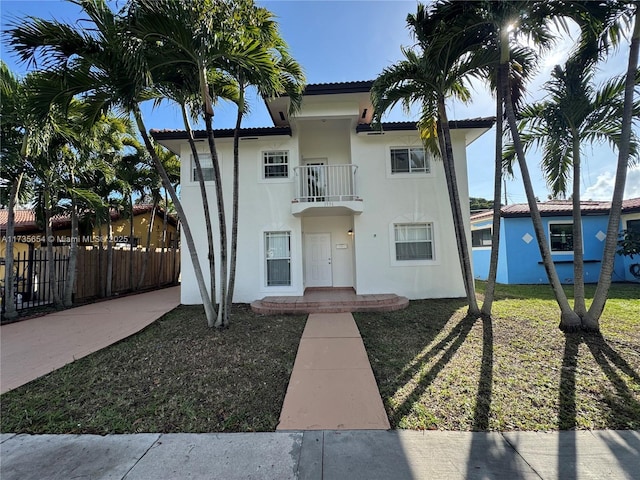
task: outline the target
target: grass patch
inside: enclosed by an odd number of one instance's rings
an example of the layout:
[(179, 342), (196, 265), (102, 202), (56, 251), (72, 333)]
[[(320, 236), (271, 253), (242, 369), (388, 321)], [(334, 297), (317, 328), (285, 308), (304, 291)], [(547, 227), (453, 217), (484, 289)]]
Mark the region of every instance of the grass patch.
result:
[[(391, 424), (394, 428), (466, 430), (640, 429), (640, 285), (614, 283), (601, 322), (602, 335), (578, 334), (565, 336), (558, 330), (559, 312), (549, 286), (518, 286), (498, 285), (493, 320), (466, 318), (464, 303), (458, 300), (435, 300), (413, 301), (407, 310), (382, 314), (354, 314), (364, 341)], [(587, 296), (592, 297), (595, 288), (587, 286)], [(484, 283), (478, 282), (479, 295), (484, 291)]]
[(93, 434), (155, 432), (222, 432), (275, 431), (305, 320), (304, 316), (284, 316), (260, 317), (252, 313), (247, 305), (234, 305), (232, 312), (232, 328), (221, 332), (207, 327), (202, 307), (181, 306), (137, 334), (3, 395), (0, 404), (1, 432), (38, 433), (89, 433)]
[[(491, 430), (640, 429), (640, 285), (614, 284), (601, 322), (602, 336), (582, 334), (564, 336), (557, 328), (560, 315), (549, 286), (498, 286), (493, 320), (466, 318), (464, 301), (456, 299), (414, 300), (406, 310), (387, 313), (355, 314), (393, 428), (410, 429)], [(252, 313), (247, 305), (233, 305), (231, 328), (222, 332), (207, 328), (202, 307), (181, 306), (139, 333), (0, 397), (0, 426), (2, 432), (37, 433), (238, 432), (275, 430), (306, 316), (261, 317)], [(485, 285), (478, 281), (478, 292), (481, 297)], [(587, 287), (587, 296), (593, 295), (593, 287)]]

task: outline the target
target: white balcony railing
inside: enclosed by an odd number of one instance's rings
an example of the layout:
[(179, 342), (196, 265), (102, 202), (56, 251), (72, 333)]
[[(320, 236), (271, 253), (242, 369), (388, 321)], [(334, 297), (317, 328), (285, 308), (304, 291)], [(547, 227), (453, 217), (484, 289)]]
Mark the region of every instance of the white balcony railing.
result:
[(296, 177), (296, 196), (295, 200), (298, 202), (329, 202), (350, 201), (359, 200), (357, 193), (356, 176), (357, 166), (352, 164), (344, 165), (308, 165), (295, 167), (294, 170)]

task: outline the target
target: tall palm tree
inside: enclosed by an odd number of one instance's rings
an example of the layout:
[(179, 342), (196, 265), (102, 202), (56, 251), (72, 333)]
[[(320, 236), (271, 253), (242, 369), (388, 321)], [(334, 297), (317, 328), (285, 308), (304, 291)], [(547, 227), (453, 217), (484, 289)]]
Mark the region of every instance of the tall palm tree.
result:
[(118, 108), (132, 115), (145, 145), (166, 189), (170, 195), (180, 218), (208, 323), (212, 326), (215, 319), (215, 312), (208, 294), (190, 227), (183, 207), (159, 158), (155, 153), (154, 146), (148, 134), (139, 103), (154, 98), (154, 93), (141, 42), (133, 37), (124, 18), (111, 10), (103, 0), (76, 0), (92, 25), (92, 29), (80, 28), (77, 23), (72, 25), (32, 18), (12, 26), (9, 30), (9, 42), (22, 60), (27, 61), (41, 53), (48, 58), (47, 69), (50, 78), (40, 86), (40, 95), (45, 103), (55, 102), (67, 105), (75, 95), (85, 94), (94, 109), (96, 116), (110, 108)]
[[(14, 211), (23, 183), (25, 168), (26, 142), (29, 129), (28, 121), (20, 107), (23, 103), (25, 95), (23, 85), (13, 74), (5, 63), (0, 60), (0, 93), (2, 100), (0, 104), (2, 119), (0, 145), (0, 172), (3, 184), (0, 184), (3, 195), (2, 203), (7, 205), (8, 212), (6, 236), (4, 277), (4, 296), (3, 301), (4, 317), (10, 320), (16, 318), (18, 314), (14, 300), (16, 294), (14, 278), (14, 255), (13, 251), (15, 222)], [(4, 193), (5, 187), (9, 193)]]
[[(204, 120), (209, 150), (211, 156), (217, 207), (220, 261), (220, 305), (215, 326), (220, 328), (228, 325), (228, 244), (227, 223), (220, 166), (213, 130), (214, 104), (217, 94), (211, 81), (211, 71), (227, 71), (231, 64), (233, 69), (240, 68), (257, 71), (262, 78), (277, 77), (274, 60), (270, 51), (251, 32), (256, 25), (256, 9), (251, 0), (241, 2), (168, 0), (137, 0), (132, 2), (132, 24), (135, 33), (151, 43), (162, 45), (162, 66), (187, 66), (194, 69), (199, 82), (200, 106)], [(198, 161), (196, 153), (193, 160)], [(201, 191), (205, 191), (202, 182)]]
[(451, 37), (446, 35), (447, 24), (433, 11), (419, 3), (416, 15), (410, 14), (406, 19), (418, 42), (416, 50), (402, 48), (405, 59), (384, 70), (373, 84), (371, 94), (374, 107), (374, 119), (379, 122), (383, 113), (400, 102), (408, 110), (414, 102), (420, 105), (420, 117), (417, 125), (426, 148), (434, 155), (442, 158), (448, 190), (459, 257), (470, 315), (481, 314), (476, 299), (467, 238), (461, 209), (446, 106), (446, 98), (452, 96), (466, 103), (470, 98), (470, 93), (465, 83), (468, 78), (478, 74), (483, 62), (469, 53), (469, 48), (464, 37)]
[[(564, 67), (556, 66), (552, 72), (552, 78), (546, 85), (547, 99), (523, 109), (520, 113), (524, 130), (522, 137), (526, 148), (530, 145), (541, 146), (543, 151), (542, 165), (553, 197), (571, 194), (573, 209), (574, 295), (574, 311), (583, 319), (586, 314), (583, 265), (583, 241), (581, 211), (581, 148), (585, 142), (607, 142), (618, 149), (620, 138), (625, 83), (624, 78), (614, 78), (597, 89), (592, 85), (593, 76), (590, 64), (579, 57), (572, 57)], [(636, 134), (631, 134), (631, 154), (636, 160), (639, 154)], [(635, 116), (640, 112), (640, 100), (634, 103)], [(572, 188), (569, 188), (569, 178), (572, 178)]]
[(482, 310), (483, 314), (490, 316), (495, 292), (500, 238), (500, 223), (503, 163), (502, 158), (505, 90), (509, 88), (512, 101), (516, 107), (521, 103), (524, 92), (524, 85), (530, 75), (535, 71), (536, 55), (533, 49), (508, 40), (507, 31), (517, 24), (518, 28), (516, 32), (531, 39), (537, 45), (546, 47), (551, 39), (544, 22), (540, 20), (540, 14), (532, 2), (520, 1), (497, 1), (479, 1), (455, 2), (447, 1), (437, 2), (435, 9), (446, 26), (447, 36), (466, 38), (465, 42), (473, 55), (485, 59), (486, 64), (483, 70), (483, 76), (496, 95), (496, 134), (494, 168), (494, 191), (492, 237), (489, 272)]
[(617, 243), (624, 191), (629, 160), (633, 121), (634, 99), (638, 66), (638, 58), (640, 47), (640, 23), (638, 19), (638, 7), (637, 3), (624, 10), (619, 18), (629, 17), (634, 23), (633, 31), (630, 42), (628, 65), (626, 74), (622, 122), (619, 145), (615, 185), (611, 205), (599, 280), (592, 304), (583, 320), (586, 328), (592, 330), (599, 330), (599, 320), (605, 306), (611, 280)]
[(232, 62), (228, 68), (237, 85), (236, 95), (232, 98), (237, 105), (237, 112), (233, 143), (233, 179), (232, 224), (229, 277), (226, 307), (227, 311), (223, 313), (226, 320), (224, 325), (228, 325), (228, 306), (232, 304), (235, 285), (239, 215), (239, 142), (242, 120), (248, 109), (246, 101), (246, 89), (250, 86), (254, 86), (263, 98), (273, 97), (283, 94), (289, 97), (289, 115), (293, 115), (300, 109), (305, 81), (304, 74), (299, 64), (289, 55), (287, 46), (280, 34), (271, 12), (263, 8), (250, 6), (254, 9), (253, 17), (255, 22), (248, 33), (273, 55), (274, 68), (259, 70), (252, 68), (246, 68), (242, 63)]

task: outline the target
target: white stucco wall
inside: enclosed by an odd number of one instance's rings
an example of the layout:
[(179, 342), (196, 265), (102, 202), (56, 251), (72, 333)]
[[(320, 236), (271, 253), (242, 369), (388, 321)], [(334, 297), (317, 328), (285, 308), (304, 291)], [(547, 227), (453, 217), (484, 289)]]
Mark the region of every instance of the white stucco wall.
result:
[[(443, 169), (441, 161), (431, 161), (431, 173), (427, 175), (390, 175), (390, 147), (420, 146), (418, 135), (405, 132), (388, 132), (383, 135), (356, 134), (351, 121), (340, 120), (300, 120), (293, 130), (293, 136), (269, 137), (241, 142), (240, 199), (237, 274), (234, 302), (247, 303), (268, 295), (300, 295), (304, 292), (303, 233), (331, 233), (332, 281), (334, 287), (353, 286), (359, 294), (378, 293), (396, 293), (413, 299), (464, 296), (464, 292)], [(357, 180), (359, 196), (363, 199), (364, 210), (361, 215), (295, 217), (291, 212), (291, 200), (295, 197), (294, 168), (307, 158), (326, 158), (330, 164), (358, 164)], [(427, 262), (397, 262), (394, 255), (393, 240), (393, 223), (431, 222), (434, 229), (435, 259)], [(207, 285), (208, 279), (206, 233), (199, 188), (191, 179), (191, 156), (186, 140), (181, 148), (182, 168), (181, 197), (187, 211)], [(266, 287), (264, 236), (266, 231), (291, 231), (292, 285), (284, 287)], [(266, 150), (289, 150), (289, 178), (270, 180), (262, 179), (262, 153)], [(232, 139), (217, 139), (221, 162), (229, 236), (231, 232)], [(453, 131), (457, 171), (464, 219), (469, 217), (464, 131)], [(182, 264), (182, 304), (201, 303), (183, 233)], [(213, 182), (207, 182), (214, 233), (218, 231)], [(200, 142), (198, 147), (203, 153), (207, 152), (206, 142)], [(216, 241), (216, 260), (219, 267), (219, 253)], [(354, 235), (348, 236), (348, 229), (353, 229)]]
[[(361, 294), (391, 292), (406, 296), (411, 299), (464, 296), (464, 288), (461, 276), (442, 162), (431, 160), (431, 174), (390, 175), (390, 147), (420, 146), (418, 135), (409, 135), (405, 132), (387, 132), (383, 135), (352, 135), (352, 149), (354, 160), (359, 166), (358, 172), (360, 191), (365, 206), (362, 214), (354, 219), (356, 263), (357, 292)], [(434, 261), (412, 262), (396, 262), (394, 255), (393, 223), (429, 222), (433, 224), (435, 252)], [(454, 153), (459, 173), (458, 180), (461, 187), (461, 204), (468, 204), (464, 147), (456, 144)], [(462, 213), (468, 218), (468, 210)]]

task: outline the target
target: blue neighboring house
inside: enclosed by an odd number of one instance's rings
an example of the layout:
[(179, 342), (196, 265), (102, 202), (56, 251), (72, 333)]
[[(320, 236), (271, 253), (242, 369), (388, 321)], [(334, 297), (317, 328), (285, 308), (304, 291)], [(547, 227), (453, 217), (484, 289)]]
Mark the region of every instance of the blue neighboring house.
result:
[[(497, 282), (507, 284), (540, 284), (548, 283), (531, 220), (528, 204), (513, 204), (501, 208), (501, 227)], [(538, 203), (546, 236), (558, 274), (562, 283), (573, 284), (573, 225), (571, 201), (554, 200)], [(584, 277), (586, 283), (596, 283), (600, 273), (602, 255), (609, 216), (610, 202), (584, 201), (582, 205), (582, 215), (584, 258)], [(486, 280), (488, 276), (490, 255), (493, 211), (475, 213), (471, 216), (472, 250), (474, 274), (476, 279)], [(634, 256), (633, 258), (616, 255), (612, 281), (617, 282), (640, 282), (640, 256)], [(640, 197), (623, 201), (620, 231), (631, 230), (640, 233)]]

